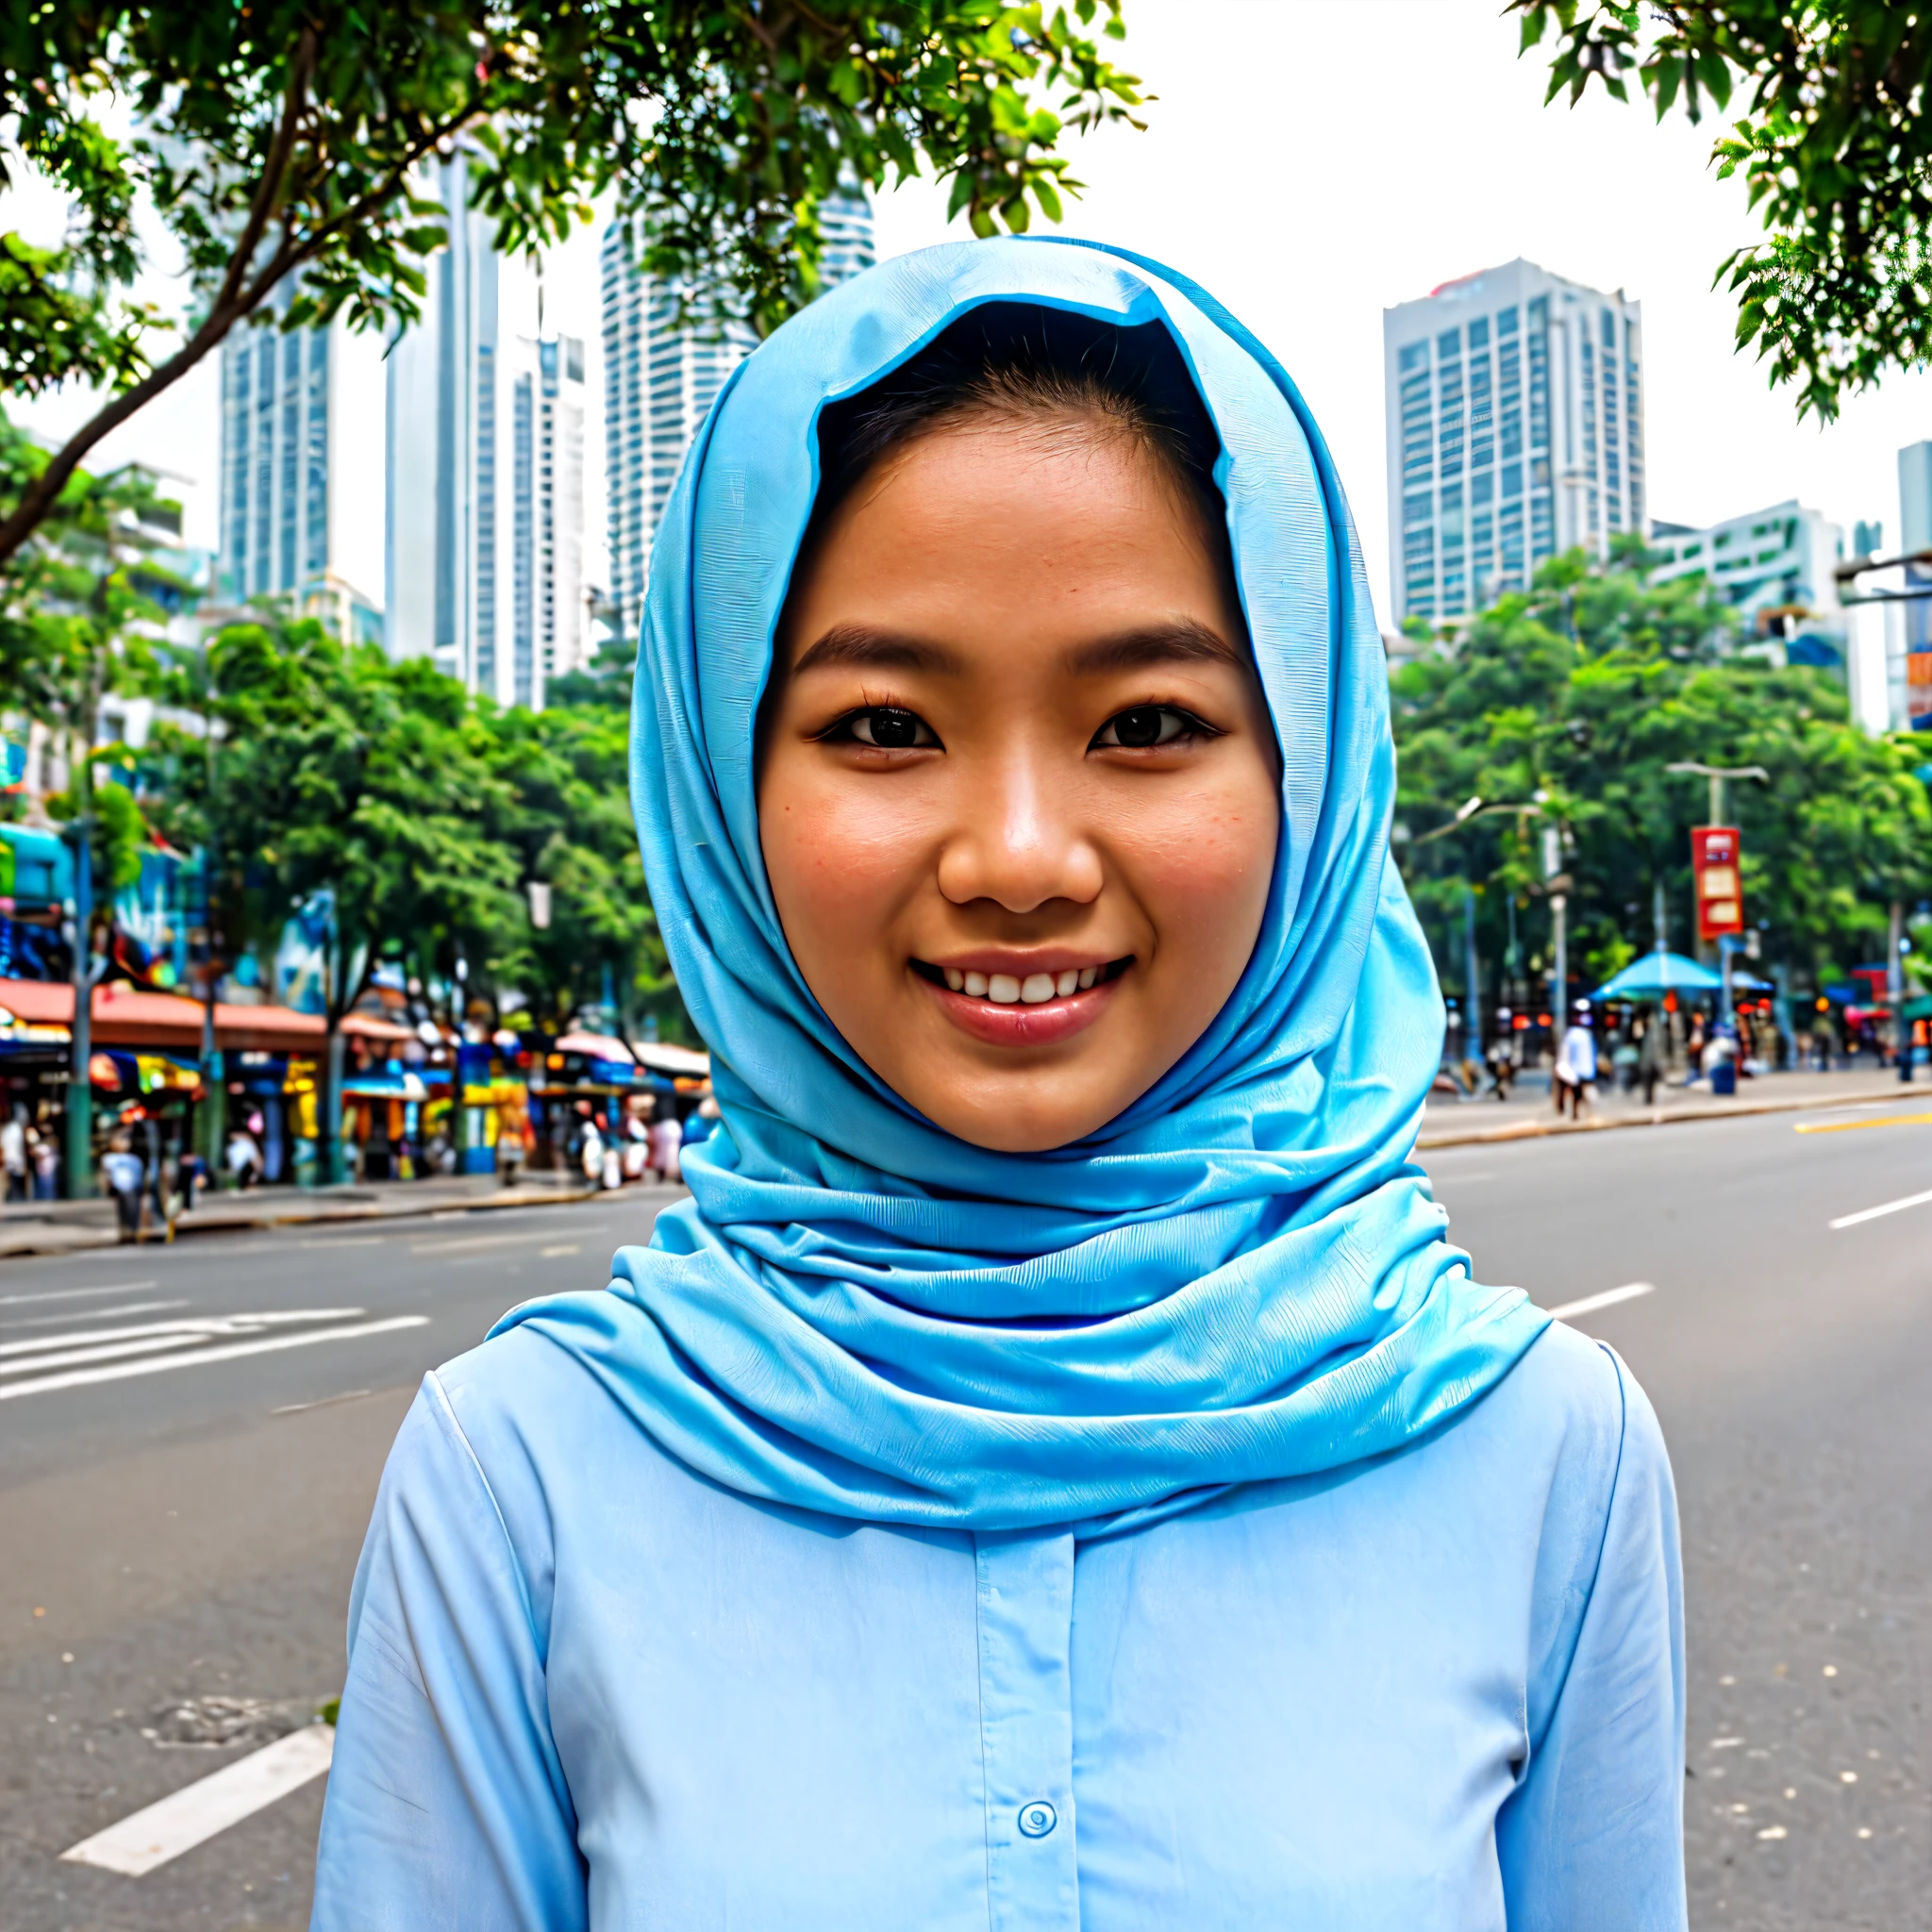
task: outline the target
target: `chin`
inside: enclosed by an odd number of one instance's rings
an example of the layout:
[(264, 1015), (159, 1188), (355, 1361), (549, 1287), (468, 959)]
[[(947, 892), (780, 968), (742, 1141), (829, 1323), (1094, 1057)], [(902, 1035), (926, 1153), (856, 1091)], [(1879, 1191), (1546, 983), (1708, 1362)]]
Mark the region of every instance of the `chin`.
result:
[(1058, 1095), (1049, 1104), (1030, 1103), (1026, 1098), (990, 1096), (973, 1107), (922, 1108), (935, 1124), (967, 1143), (995, 1152), (1024, 1154), (1048, 1152), (1075, 1142), (1102, 1126), (1128, 1103), (1103, 1108), (1069, 1107), (1065, 1095)]

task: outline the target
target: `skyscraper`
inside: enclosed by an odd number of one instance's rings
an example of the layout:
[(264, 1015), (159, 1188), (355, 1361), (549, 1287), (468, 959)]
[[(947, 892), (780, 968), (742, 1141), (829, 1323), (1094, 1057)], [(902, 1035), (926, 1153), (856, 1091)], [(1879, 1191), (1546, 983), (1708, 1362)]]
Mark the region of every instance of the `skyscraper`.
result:
[(404, 334), (388, 358), (388, 596), (390, 646), (396, 655), (428, 655), (448, 675), (502, 703), (541, 707), (546, 680), (580, 666), (586, 654), (587, 612), (582, 608), (584, 355), (581, 338), (543, 333), (538, 272), (495, 254), (490, 222), (471, 208), (468, 157), (460, 148), (434, 170), (433, 185), (446, 210), (448, 243), (429, 263), (429, 292), (419, 323)]
[[(606, 231), (602, 246), (602, 296), (611, 594), (622, 631), (632, 632), (641, 620), (652, 540), (686, 451), (728, 374), (756, 343), (751, 332), (678, 326), (679, 288), (644, 275), (636, 262), (629, 227), (615, 222)], [(829, 201), (822, 209), (821, 277), (827, 288), (869, 267), (874, 258), (873, 212), (868, 199), (858, 195)]]
[(1385, 374), (1392, 605), (1394, 618), (1455, 619), (1482, 608), (1495, 593), (1524, 586), (1541, 561), (1575, 546), (1600, 556), (1622, 530), (1647, 534), (1640, 304), (1573, 283), (1520, 259), (1441, 286), (1425, 298), (1385, 310)]
[[(358, 639), (380, 633), (380, 614), (357, 585), (372, 558), (358, 555), (375, 475), (373, 438), (364, 420), (372, 354), (359, 355), (341, 325), (285, 332), (271, 324), (233, 330), (223, 343), (220, 359), (222, 406), (215, 602), (226, 606), (274, 596), (296, 613), (323, 612), (336, 625), (350, 611), (350, 632)], [(285, 288), (274, 304), (274, 313), (283, 312), (292, 291)]]

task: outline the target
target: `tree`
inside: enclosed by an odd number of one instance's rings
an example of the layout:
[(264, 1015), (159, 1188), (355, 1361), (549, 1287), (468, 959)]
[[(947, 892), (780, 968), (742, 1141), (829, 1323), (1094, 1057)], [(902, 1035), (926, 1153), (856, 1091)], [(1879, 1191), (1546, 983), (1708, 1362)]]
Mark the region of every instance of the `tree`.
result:
[(1515, 0), (1506, 9), (1523, 15), (1522, 49), (1555, 42), (1549, 97), (1567, 90), (1574, 105), (1594, 77), (1616, 99), (1629, 98), (1624, 75), (1633, 67), (1659, 119), (1678, 104), (1695, 123), (1707, 106), (1723, 111), (1740, 82), (1750, 88), (1746, 111), (1713, 146), (1720, 178), (1740, 174), (1768, 230), (1765, 242), (1735, 252), (1717, 271), (1740, 297), (1737, 341), (1769, 361), (1773, 384), (1798, 383), (1798, 410), (1832, 420), (1844, 391), (1873, 385), (1888, 367), (1923, 365), (1932, 354), (1932, 12), (1880, 0)]
[[(1742, 828), (1746, 912), (1762, 926), (1768, 955), (1822, 983), (1882, 946), (1890, 902), (1932, 892), (1932, 808), (1916, 772), (1924, 748), (1867, 736), (1852, 724), (1843, 688), (1826, 672), (1740, 654), (1727, 609), (1700, 579), (1648, 583), (1640, 546), (1625, 544), (1608, 566), (1591, 566), (1578, 552), (1548, 563), (1529, 591), (1504, 596), (1453, 647), (1403, 667), (1392, 687), (1399, 769), (1397, 851), (1440, 958), (1457, 958), (1465, 889), (1480, 891), (1481, 952), (1493, 961), (1505, 958), (1511, 904), (1533, 943), (1541, 941), (1545, 827), (1557, 828), (1569, 891), (1574, 957), (1593, 985), (1652, 944), (1653, 891), (1662, 885), (1673, 940), (1689, 949), (1689, 827), (1705, 820), (1705, 780), (1667, 772), (1678, 760), (1765, 766), (1772, 783), (1734, 785), (1726, 812)], [(1472, 797), (1504, 809), (1453, 819)]]
[[(698, 310), (768, 328), (816, 288), (820, 207), (838, 191), (934, 168), (978, 235), (1027, 226), (1032, 207), (1054, 218), (1075, 183), (1055, 147), (1064, 127), (1132, 119), (1138, 83), (1108, 61), (1089, 27), (1118, 38), (1120, 0), (1074, 0), (1073, 10), (984, 0), (587, 0), (564, 8), (534, 0), (255, 0), (249, 7), (169, 0), (67, 0), (0, 11), (0, 186), (35, 170), (66, 192), (75, 212), (67, 243), (52, 251), (0, 236), (0, 389), (32, 394), (75, 380), (112, 393), (0, 518), (0, 560), (12, 554), (47, 513), (88, 450), (277, 297), (285, 329), (344, 317), (362, 329), (406, 325), (420, 312), (426, 258), (444, 242), (441, 206), (422, 196), (423, 164), (461, 142), (471, 154), (475, 206), (496, 224), (496, 247), (512, 253), (559, 242), (607, 191), (641, 233), (645, 270), (690, 282)], [(191, 325), (165, 354), (166, 319), (130, 294), (146, 263), (144, 207), (182, 250), (196, 299)], [(110, 114), (131, 116), (131, 134), (109, 132)]]
[(341, 1021), (361, 997), (385, 949), (452, 978), (458, 959), (480, 958), (514, 941), (525, 918), (514, 853), (489, 836), (490, 821), (507, 816), (511, 801), (492, 766), (491, 740), (461, 685), (422, 659), (392, 661), (375, 645), (345, 646), (310, 620), (230, 625), (209, 643), (210, 720), (223, 736), (218, 757), (159, 733), (158, 756), (173, 758), (174, 831), (182, 842), (210, 844), (223, 858), (222, 901), (230, 908), (245, 908), (256, 935), (273, 940), (300, 907), (329, 907), (325, 1005), (325, 1150), (330, 1179), (341, 1179)]
[[(92, 1191), (91, 988), (95, 878), (113, 892), (138, 879), (145, 828), (132, 795), (119, 786), (93, 787), (101, 705), (108, 691), (145, 675), (153, 661), (147, 633), (163, 616), (148, 591), (164, 583), (186, 590), (146, 560), (156, 542), (143, 529), (143, 515), (161, 506), (151, 475), (134, 468), (97, 477), (75, 468), (53, 495), (35, 536), (0, 572), (0, 690), (6, 704), (63, 740), (69, 784), (46, 801), (53, 815), (69, 821), (76, 865), (72, 1086), (67, 1114), (68, 1185), (75, 1195)], [(0, 414), (0, 503), (11, 503), (42, 485), (50, 467), (46, 454)]]
[(524, 990), (539, 1025), (560, 1032), (578, 1009), (601, 1003), (608, 974), (617, 999), (619, 1030), (628, 1037), (640, 1014), (650, 1011), (674, 1038), (694, 1039), (675, 985), (645, 883), (628, 800), (628, 705), (604, 702), (604, 691), (588, 703), (549, 707), (540, 714), (518, 708), (493, 717), (493, 767), (511, 801), (495, 832), (516, 855), (521, 880), (550, 886), (550, 924), (543, 929), (528, 924), (491, 958), (499, 980)]

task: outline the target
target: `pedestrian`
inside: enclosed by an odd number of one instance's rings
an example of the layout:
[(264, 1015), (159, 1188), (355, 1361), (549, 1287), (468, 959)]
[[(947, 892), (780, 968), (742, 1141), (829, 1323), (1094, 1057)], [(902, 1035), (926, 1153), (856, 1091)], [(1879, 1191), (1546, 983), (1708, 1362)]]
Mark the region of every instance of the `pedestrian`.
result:
[(1346, 506), (1301, 398), (1253, 337), (1182, 278), (1101, 246), (1016, 238), (904, 255), (836, 287), (770, 335), (721, 392), (658, 522), (638, 668), (631, 784), (657, 927), (688, 1009), (720, 1066), (724, 1143), (600, 1289), (525, 1301), (480, 1346), (429, 1375), (392, 1448), (358, 1572), (314, 1889), (313, 1932), (374, 1925), (889, 1927), (1682, 1927), (1683, 1681), (1676, 1516), (1656, 1415), (1614, 1354), (1474, 1274), (1409, 1156), (1442, 1037), (1436, 973), (1385, 838), (1396, 789), (1384, 654)]
[(675, 1103), (667, 1094), (658, 1098), (656, 1115), (651, 1125), (652, 1163), (661, 1182), (675, 1185), (681, 1178), (682, 1128), (678, 1121)]
[(593, 1116), (585, 1120), (579, 1152), (581, 1170), (585, 1178), (594, 1185), (601, 1185), (604, 1164), (604, 1140)]
[(51, 1134), (37, 1126), (31, 1130), (29, 1153), (33, 1172), (34, 1198), (40, 1201), (51, 1201), (57, 1198), (59, 1159), (58, 1150)]
[(5, 1167), (5, 1199), (9, 1203), (27, 1199), (29, 1191), (29, 1179), (26, 1109), (17, 1104), (0, 1129), (0, 1167)]
[(1557, 1114), (1561, 1117), (1567, 1104), (1572, 1120), (1580, 1121), (1588, 1091), (1597, 1075), (1595, 1042), (1591, 1030), (1591, 1011), (1588, 1001), (1579, 1001), (1560, 1044), (1552, 1080)]
[(229, 1135), (226, 1149), (227, 1165), (235, 1185), (244, 1191), (252, 1189), (260, 1181), (263, 1167), (261, 1152), (252, 1133), (245, 1126), (238, 1125)]
[(141, 1241), (142, 1194), (146, 1170), (142, 1159), (132, 1152), (130, 1137), (119, 1129), (110, 1136), (108, 1147), (102, 1159), (103, 1175), (116, 1207), (120, 1243), (137, 1243)]
[(1657, 1084), (1664, 1078), (1666, 1070), (1665, 1031), (1661, 1016), (1655, 1013), (1648, 1013), (1639, 1020), (1637, 1079), (1642, 1090), (1645, 1108), (1655, 1108)]

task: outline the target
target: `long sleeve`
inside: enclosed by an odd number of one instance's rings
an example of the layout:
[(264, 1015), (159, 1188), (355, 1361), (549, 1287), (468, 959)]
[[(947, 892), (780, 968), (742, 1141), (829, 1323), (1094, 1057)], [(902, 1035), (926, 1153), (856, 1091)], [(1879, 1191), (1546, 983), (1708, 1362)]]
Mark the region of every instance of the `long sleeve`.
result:
[(526, 1587), (493, 1495), (436, 1375), (429, 1375), (398, 1437), (385, 1473), (350, 1603), (349, 1665), (322, 1827), (311, 1932), (421, 1932), (443, 1926), (476, 1932), (567, 1932), (587, 1923), (584, 1873), (576, 1843), (576, 1821), (549, 1726), (543, 1657)]
[(1682, 1844), (1685, 1699), (1681, 1574), (1674, 1492), (1660, 1431), (1647, 1399), (1618, 1362), (1624, 1418), (1593, 1572), (1561, 1580), (1550, 1593), (1551, 1642), (1529, 1694), (1530, 1755), (1521, 1781), (1499, 1815), (1497, 1836), (1510, 1932), (1675, 1932), (1687, 1924)]

